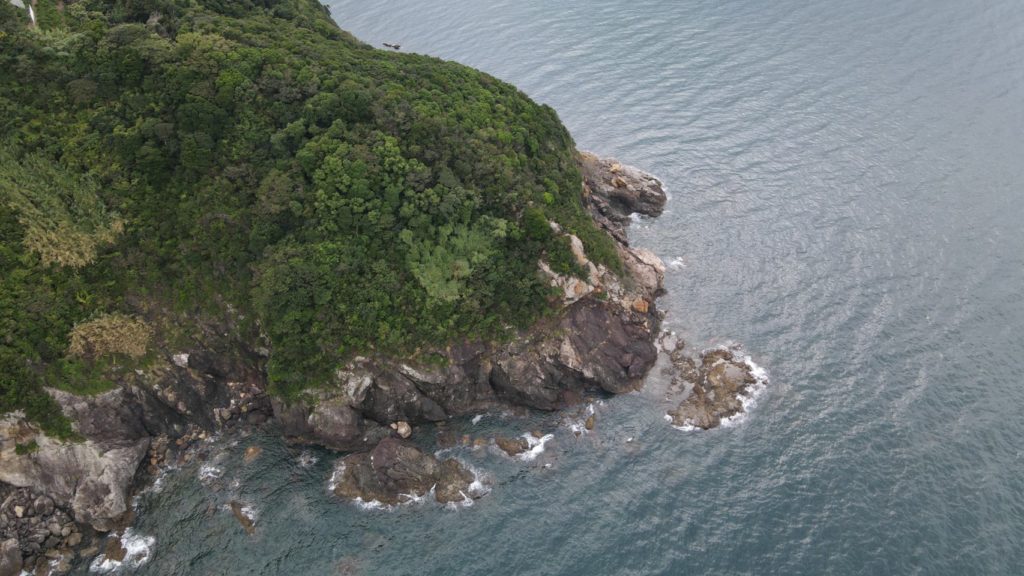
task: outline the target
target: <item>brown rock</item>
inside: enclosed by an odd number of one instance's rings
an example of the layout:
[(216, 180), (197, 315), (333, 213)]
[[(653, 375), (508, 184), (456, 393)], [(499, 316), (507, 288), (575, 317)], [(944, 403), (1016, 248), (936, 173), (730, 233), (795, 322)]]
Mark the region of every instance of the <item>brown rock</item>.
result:
[(639, 313), (646, 314), (649, 310), (649, 303), (646, 299), (642, 298), (638, 298), (633, 302), (632, 307), (635, 311)]
[(127, 553), (121, 542), (120, 538), (116, 536), (111, 536), (107, 541), (104, 551), (104, 555), (106, 559), (118, 562), (123, 561)]
[(233, 515), (248, 535), (254, 534), (255, 528), (253, 520), (246, 515), (244, 509), (244, 505), (237, 501), (230, 501), (230, 507)]
[(474, 480), (473, 474), (464, 468), (455, 459), (448, 459), (441, 464), (441, 473), (435, 489), (435, 498), (439, 503), (458, 502), (465, 500), (468, 496), (468, 487)]
[[(703, 353), (691, 394), (673, 411), (669, 413), (673, 423), (678, 426), (688, 425), (703, 429), (709, 429), (719, 426), (723, 420), (744, 411), (741, 399), (757, 381), (748, 364), (736, 358), (731, 350), (717, 349)], [(681, 371), (693, 371), (692, 362), (688, 365), (680, 358), (673, 361), (681, 367)]]
[(262, 451), (262, 447), (255, 445), (248, 447), (245, 451), (243, 458), (244, 464), (250, 464), (254, 461), (261, 455)]
[(593, 430), (595, 425), (595, 416), (596, 415), (592, 414), (586, 419), (585, 424), (585, 428), (589, 431)]
[(512, 439), (501, 437), (497, 437), (495, 440), (496, 445), (510, 456), (516, 456), (524, 452), (529, 449), (529, 443), (525, 438), (519, 437)]

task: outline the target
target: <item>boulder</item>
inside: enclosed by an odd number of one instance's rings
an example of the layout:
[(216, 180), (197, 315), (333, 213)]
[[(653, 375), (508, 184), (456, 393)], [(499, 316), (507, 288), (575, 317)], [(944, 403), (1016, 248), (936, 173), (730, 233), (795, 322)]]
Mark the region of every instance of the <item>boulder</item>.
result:
[(230, 508), (233, 515), (242, 527), (246, 534), (251, 535), (255, 533), (255, 524), (252, 518), (246, 512), (245, 506), (241, 503), (234, 500), (230, 502)]
[(524, 438), (520, 437), (514, 438), (497, 437), (495, 440), (495, 444), (502, 450), (510, 456), (516, 457), (526, 451), (530, 448), (529, 442)]
[(598, 211), (599, 215), (623, 224), (627, 221), (630, 214), (635, 213), (655, 217), (661, 214), (667, 201), (667, 195), (660, 180), (653, 176), (634, 167), (621, 164), (611, 159), (602, 158), (587, 152), (581, 152), (579, 158), (585, 185), (592, 199), (591, 203)]
[(281, 425), (286, 437), (290, 442), (319, 444), (328, 448), (341, 451), (362, 450), (370, 449), (379, 439), (387, 435), (387, 429), (373, 421), (365, 419), (361, 413), (349, 404), (350, 399), (343, 395), (331, 395), (330, 391), (323, 390), (318, 397), (302, 399), (290, 404), (276, 398), (272, 400), (274, 413)]
[(22, 557), (18, 541), (17, 539), (11, 538), (0, 543), (0, 576), (17, 576), (22, 573), (23, 566)]
[(339, 463), (340, 477), (336, 478), (335, 495), (352, 500), (358, 499), (365, 502), (375, 501), (388, 505), (398, 504), (411, 498), (422, 496), (435, 489), (435, 499), (441, 503), (464, 500), (474, 476), (462, 467), (458, 460), (448, 459), (441, 463), (434, 455), (425, 453), (414, 446), (396, 438), (391, 437), (381, 440), (371, 452), (350, 454)]
[[(90, 524), (98, 530), (104, 531), (112, 528), (116, 520), (128, 510), (127, 490), (148, 448), (149, 436), (138, 437), (129, 430), (122, 429), (123, 436), (118, 438), (109, 430), (100, 435), (98, 440), (87, 439), (79, 442), (62, 442), (46, 436), (35, 425), (25, 422), (21, 414), (13, 412), (0, 419), (0, 459), (5, 463), (0, 469), (0, 480), (15, 486), (30, 486), (47, 495), (51, 501), (71, 510), (76, 520)], [(17, 454), (16, 446), (33, 440), (37, 447), (31, 454)], [(100, 417), (79, 407), (79, 413), (86, 420)], [(97, 410), (102, 410), (109, 405), (101, 400), (92, 406)], [(110, 428), (115, 428), (118, 421), (112, 417)]]
[(115, 562), (123, 562), (127, 554), (127, 552), (122, 543), (120, 537), (116, 536), (113, 536), (108, 539), (103, 552), (105, 559)]
[(679, 368), (676, 378), (695, 377), (695, 381), (687, 383), (693, 387), (686, 399), (674, 410), (667, 414), (675, 426), (691, 426), (705, 430), (719, 426), (723, 420), (743, 412), (744, 408), (742, 398), (749, 394), (752, 386), (758, 384), (758, 379), (748, 362), (727, 349), (715, 349), (702, 353), (699, 370), (694, 370), (692, 361), (686, 362), (676, 350), (672, 355)]

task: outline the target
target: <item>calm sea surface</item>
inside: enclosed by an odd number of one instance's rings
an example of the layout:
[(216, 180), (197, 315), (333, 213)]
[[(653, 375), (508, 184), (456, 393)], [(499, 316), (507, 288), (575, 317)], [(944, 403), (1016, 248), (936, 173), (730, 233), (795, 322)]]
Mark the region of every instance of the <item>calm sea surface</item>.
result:
[[(1024, 3), (1019, 0), (564, 0), (339, 0), (330, 7), (340, 25), (369, 43), (398, 42), (404, 50), (457, 60), (508, 81), (557, 110), (581, 147), (651, 170), (666, 182), (672, 196), (665, 216), (632, 226), (634, 244), (651, 248), (668, 263), (667, 326), (698, 348), (737, 341), (772, 379), (750, 415), (733, 427), (702, 433), (676, 431), (661, 419), (668, 405), (656, 370), (646, 391), (596, 404), (597, 428), (577, 440), (562, 415), (485, 415), (477, 424), (456, 421), (451, 428), (476, 438), (539, 429), (556, 435), (537, 459), (522, 463), (485, 450), (452, 452), (490, 477), (493, 492), (470, 507), (450, 511), (427, 503), (387, 511), (362, 509), (331, 498), (326, 489), (336, 455), (312, 449), (316, 464), (300, 466), (301, 450), (284, 446), (272, 430), (213, 443), (206, 467), (186, 466), (140, 497), (136, 536), (152, 538), (150, 557), (139, 574), (579, 575), (702, 574), (1023, 574), (1024, 564)], [(247, 537), (225, 506), (232, 498), (251, 504), (257, 517), (256, 534)], [(240, 453), (254, 443), (265, 449), (255, 463), (243, 465)]]

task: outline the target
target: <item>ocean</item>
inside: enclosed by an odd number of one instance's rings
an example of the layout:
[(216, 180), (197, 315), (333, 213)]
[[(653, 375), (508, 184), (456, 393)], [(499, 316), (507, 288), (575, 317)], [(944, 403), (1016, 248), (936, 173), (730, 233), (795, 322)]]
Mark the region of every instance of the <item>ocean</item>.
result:
[[(675, 430), (662, 417), (671, 406), (660, 365), (643, 391), (594, 402), (595, 429), (577, 437), (571, 428), (589, 413), (488, 413), (449, 424), (455, 437), (485, 438), (539, 430), (552, 436), (532, 460), (513, 460), (492, 449), (450, 449), (487, 479), (491, 492), (468, 507), (415, 503), (388, 510), (342, 502), (327, 492), (336, 454), (286, 446), (272, 428), (209, 442), (207, 460), (184, 466), (138, 497), (134, 560), (120, 569), (144, 575), (257, 574), (389, 575), (1024, 574), (1024, 136), (1024, 3), (1019, 0), (775, 0), (445, 0), (337, 0), (329, 6), (339, 25), (370, 44), (399, 43), (403, 51), (433, 55), (482, 69), (556, 109), (580, 147), (646, 169), (663, 179), (671, 197), (663, 217), (633, 223), (630, 241), (657, 253), (668, 264), (665, 325), (697, 349), (735, 343), (770, 375), (770, 383), (747, 414), (729, 426), (707, 432)], [(232, 499), (248, 504), (257, 526), (250, 537), (229, 511)], [(242, 451), (254, 444), (264, 449), (255, 462), (243, 464)], [(417, 440), (432, 447), (431, 431), (418, 428)]]

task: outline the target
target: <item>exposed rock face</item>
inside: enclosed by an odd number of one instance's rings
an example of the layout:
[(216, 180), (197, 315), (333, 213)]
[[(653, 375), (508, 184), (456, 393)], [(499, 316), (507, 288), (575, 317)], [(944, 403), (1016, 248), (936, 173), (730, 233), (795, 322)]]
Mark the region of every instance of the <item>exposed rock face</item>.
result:
[(338, 370), (331, 385), (311, 391), (291, 405), (266, 396), (265, 351), (256, 335), (240, 333), (238, 318), (201, 319), (185, 349), (171, 349), (170, 343), (155, 343), (163, 358), (141, 370), (115, 369), (108, 377), (121, 385), (106, 393), (85, 398), (57, 390), (50, 391), (84, 441), (60, 442), (47, 437), (17, 413), (0, 418), (0, 483), (33, 487), (81, 522), (109, 532), (128, 509), (128, 490), (141, 462), (154, 472), (168, 457), (171, 447), (243, 420), (259, 422), (272, 412), (290, 441), (319, 444), (340, 451), (364, 451), (347, 457), (338, 494), (394, 504), (401, 494), (434, 492), (440, 502), (462, 501), (474, 477), (455, 460), (440, 461), (393, 437), (410, 435), (412, 427), (508, 402), (550, 411), (579, 401), (585, 389), (617, 393), (636, 389), (658, 356), (654, 343), (661, 318), (654, 301), (663, 291), (664, 265), (651, 252), (629, 247), (624, 233), (631, 213), (659, 215), (666, 199), (659, 181), (636, 169), (583, 153), (580, 159), (585, 201), (596, 222), (614, 237), (625, 273), (619, 275), (589, 260), (581, 240), (565, 233), (578, 263), (586, 273), (584, 278), (559, 276), (542, 261), (537, 266), (563, 294), (562, 311), (505, 343), (463, 342), (420, 354), (416, 362), (383, 357), (357, 358)]
[(465, 469), (457, 460), (451, 459), (440, 461), (433, 455), (424, 453), (415, 447), (395, 438), (384, 438), (369, 452), (354, 453), (344, 458), (339, 465), (340, 473), (336, 479), (335, 494), (346, 499), (360, 499), (365, 502), (375, 501), (388, 505), (394, 505), (413, 498), (422, 496), (434, 489), (435, 499), (441, 503), (461, 501), (470, 496), (470, 486), (474, 479), (473, 474)]
[(386, 433), (379, 425), (401, 421), (415, 424), (443, 420), (451, 416), (467, 414), (494, 404), (506, 402), (550, 411), (577, 402), (585, 389), (617, 394), (636, 389), (658, 357), (654, 342), (661, 318), (654, 301), (663, 291), (664, 265), (652, 252), (627, 246), (624, 231), (631, 213), (660, 214), (666, 197), (658, 180), (638, 170), (587, 154), (581, 154), (585, 196), (594, 219), (614, 237), (626, 273), (620, 276), (590, 261), (579, 238), (568, 236), (578, 263), (588, 272), (586, 279), (560, 276), (540, 261), (539, 268), (564, 295), (563, 312), (504, 344), (464, 343), (434, 351), (429, 363), (376, 358), (357, 358), (337, 372), (333, 386), (310, 394), (305, 400), (289, 407), (275, 401), (275, 412), (290, 439), (346, 450), (368, 449)]
[(623, 165), (612, 159), (604, 159), (587, 152), (581, 152), (580, 157), (581, 168), (584, 178), (585, 192), (588, 198), (590, 211), (596, 221), (611, 233), (621, 244), (628, 244), (624, 230), (628, 224), (631, 214), (635, 213), (653, 217), (661, 214), (667, 201), (667, 196), (660, 181), (653, 176), (633, 167)]
[(693, 385), (690, 394), (669, 416), (675, 426), (691, 426), (705, 430), (719, 426), (724, 419), (744, 412), (743, 398), (749, 396), (753, 387), (762, 383), (751, 364), (728, 349), (714, 349), (703, 352), (699, 368), (690, 359), (682, 357), (679, 350), (673, 352), (673, 360), (679, 369), (677, 376), (678, 382)]
[[(67, 565), (62, 561), (73, 557), (71, 549), (82, 543), (83, 536), (69, 515), (62, 509), (56, 506), (52, 499), (29, 488), (16, 488), (5, 484), (0, 486), (0, 575), (11, 573), (16, 574), (20, 568), (30, 572), (40, 565), (49, 566), (51, 559), (61, 559), (60, 565)], [(51, 570), (51, 573), (63, 573), (67, 570)]]
[(0, 542), (0, 576), (17, 576), (21, 573), (23, 565), (22, 557), (17, 540), (13, 538)]
[[(149, 437), (130, 433), (130, 429), (118, 427), (123, 423), (111, 414), (110, 427), (99, 440), (87, 439), (83, 442), (59, 442), (40, 433), (34, 426), (27, 424), (16, 415), (9, 415), (0, 421), (0, 481), (17, 486), (30, 486), (42, 491), (71, 510), (77, 521), (88, 523), (101, 530), (109, 530), (115, 520), (128, 510), (127, 489), (149, 445)], [(78, 406), (78, 414), (84, 417), (100, 419), (111, 398), (91, 397), (79, 399), (84, 406)], [(28, 454), (17, 454), (17, 446), (34, 443), (37, 447)], [(126, 434), (122, 439), (112, 439), (118, 430)], [(121, 393), (119, 388), (109, 395), (113, 396)]]
[(107, 392), (91, 396), (79, 396), (55, 389), (48, 390), (83, 440), (64, 442), (48, 437), (17, 413), (0, 416), (0, 482), (32, 488), (52, 498), (58, 506), (66, 508), (77, 522), (89, 524), (99, 531), (109, 531), (128, 510), (128, 491), (154, 437), (180, 437), (192, 428), (212, 430), (251, 414), (270, 413), (261, 358), (238, 340), (224, 337), (228, 330), (222, 325), (207, 326), (197, 339), (202, 347), (188, 353), (167, 353), (166, 360), (156, 362), (143, 371), (128, 371), (112, 375), (122, 385)]

